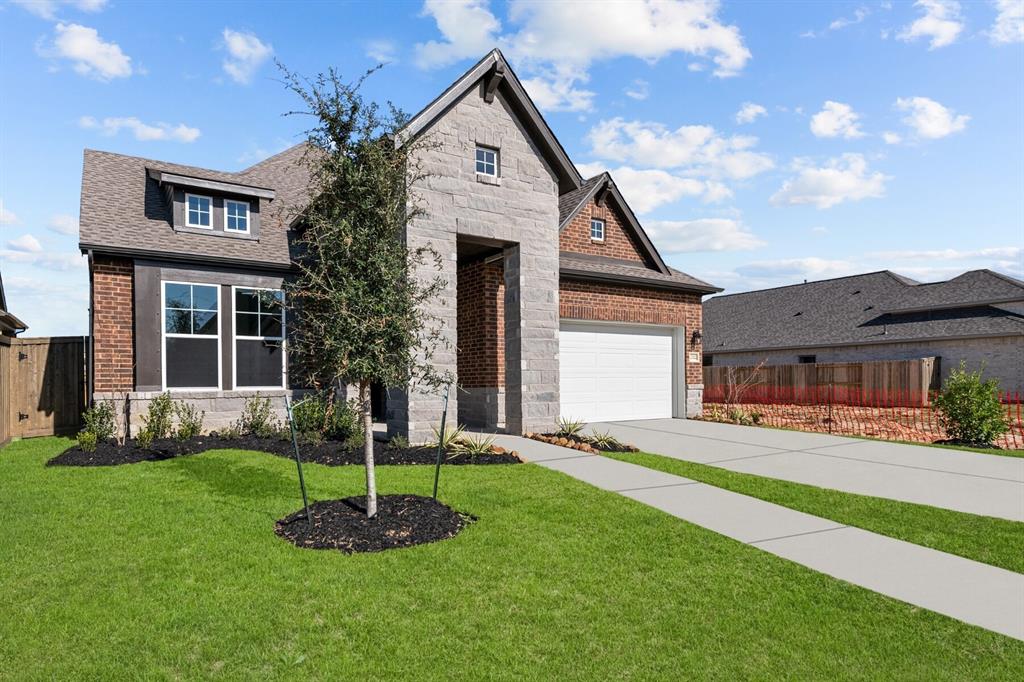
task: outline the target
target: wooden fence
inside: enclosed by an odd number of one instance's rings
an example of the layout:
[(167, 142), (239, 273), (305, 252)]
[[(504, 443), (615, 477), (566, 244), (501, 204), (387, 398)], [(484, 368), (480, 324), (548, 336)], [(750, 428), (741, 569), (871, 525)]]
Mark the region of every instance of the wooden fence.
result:
[(86, 345), (84, 337), (43, 337), (39, 338), (5, 338), (0, 341), (0, 445), (15, 437), (71, 434), (80, 427), (80, 416), (86, 405)]
[(736, 402), (805, 404), (810, 403), (836, 402), (861, 404), (928, 405), (930, 391), (940, 388), (940, 358), (929, 357), (908, 360), (782, 365), (766, 365), (759, 367), (704, 366), (704, 401), (713, 403)]

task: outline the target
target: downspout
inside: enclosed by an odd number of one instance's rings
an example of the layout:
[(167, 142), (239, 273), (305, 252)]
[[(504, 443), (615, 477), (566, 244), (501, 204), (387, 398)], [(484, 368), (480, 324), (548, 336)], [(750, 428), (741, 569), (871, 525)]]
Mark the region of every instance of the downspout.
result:
[(94, 280), (93, 269), (94, 261), (93, 250), (89, 249), (87, 252), (89, 275), (89, 298), (88, 317), (87, 370), (87, 405), (91, 407), (93, 402), (94, 368)]

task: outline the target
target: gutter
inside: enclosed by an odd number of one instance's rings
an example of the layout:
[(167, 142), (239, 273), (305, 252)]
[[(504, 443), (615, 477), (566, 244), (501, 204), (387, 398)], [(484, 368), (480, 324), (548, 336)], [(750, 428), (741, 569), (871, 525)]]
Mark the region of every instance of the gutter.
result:
[(292, 262), (286, 263), (263, 262), (212, 255), (195, 255), (101, 245), (94, 244), (80, 243), (79, 247), (82, 252), (92, 257), (92, 253), (102, 254), (197, 264), (221, 264), (257, 270), (268, 270), (286, 272), (296, 270)]

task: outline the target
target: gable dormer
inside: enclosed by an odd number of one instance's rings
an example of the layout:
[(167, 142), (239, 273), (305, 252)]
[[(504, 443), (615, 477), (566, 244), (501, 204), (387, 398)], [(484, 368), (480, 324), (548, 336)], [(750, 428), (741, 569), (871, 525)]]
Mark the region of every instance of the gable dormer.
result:
[(169, 221), (176, 232), (208, 235), (212, 237), (253, 240), (259, 240), (261, 222), (261, 202), (269, 202), (275, 198), (275, 191), (270, 189), (191, 176), (147, 167), (147, 176), (160, 187), (167, 210)]

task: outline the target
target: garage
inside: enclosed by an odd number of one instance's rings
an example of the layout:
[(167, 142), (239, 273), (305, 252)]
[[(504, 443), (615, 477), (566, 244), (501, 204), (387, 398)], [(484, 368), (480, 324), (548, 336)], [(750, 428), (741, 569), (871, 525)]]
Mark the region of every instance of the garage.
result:
[(561, 416), (590, 422), (635, 419), (669, 418), (673, 416), (674, 392), (677, 387), (676, 370), (673, 360), (674, 338), (679, 328), (668, 327), (586, 323), (563, 321), (560, 326), (559, 347)]

